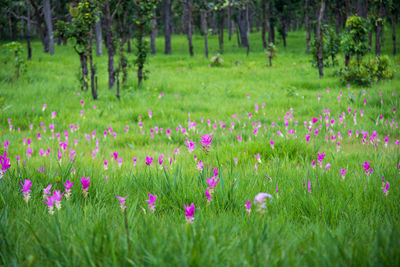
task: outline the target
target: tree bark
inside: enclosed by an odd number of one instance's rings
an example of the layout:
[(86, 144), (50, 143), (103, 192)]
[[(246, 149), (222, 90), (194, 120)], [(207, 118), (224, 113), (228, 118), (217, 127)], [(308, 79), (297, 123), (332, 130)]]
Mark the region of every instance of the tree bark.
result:
[(393, 9), (391, 13), (391, 18), (392, 34), (393, 51), (393, 55), (396, 55), (396, 30), (395, 23), (396, 25), (395, 16), (395, 10)]
[(321, 5), (318, 20), (317, 36), (318, 42), (318, 63), (319, 75), (321, 79), (323, 76), (323, 43), (321, 31), (322, 25), (322, 20), (324, 15), (325, 5), (325, 0), (321, 0)]
[(34, 14), (36, 19), (36, 23), (37, 31), (39, 35), (44, 48), (44, 52), (47, 53), (49, 50), (48, 42), (46, 40), (46, 33), (45, 35), (46, 29), (43, 29), (42, 25), (43, 23), (43, 17), (41, 11), (41, 6), (38, 5), (37, 0), (31, 0), (32, 8), (33, 6)]
[(79, 55), (81, 64), (82, 78), (81, 76), (82, 84), (82, 90), (86, 90), (88, 89), (88, 85), (87, 80), (88, 75), (87, 58), (84, 52), (80, 52), (78, 53)]
[(96, 55), (99, 56), (103, 56), (102, 45), (102, 34), (101, 23), (99, 11), (97, 14), (98, 20), (95, 25), (95, 29), (96, 47)]
[(218, 17), (218, 33), (219, 47), (219, 51), (222, 55), (224, 51), (224, 10), (222, 9), (220, 10), (219, 10), (217, 15)]
[(92, 41), (92, 29), (90, 29), (89, 36), (88, 35), (89, 41), (89, 49), (88, 53), (90, 68), (91, 89), (92, 96), (94, 100), (97, 100), (97, 91), (95, 87), (95, 72), (93, 64)]
[(248, 53), (250, 48), (248, 38), (249, 25), (248, 24), (248, 7), (247, 4), (245, 8), (239, 7), (238, 24), (239, 32), (240, 34), (241, 46), (246, 47), (247, 47), (247, 55)]
[[(340, 10), (341, 8), (341, 4), (340, 6), (341, 2), (338, 0), (336, 1), (336, 5), (334, 9), (335, 19), (335, 28), (336, 34), (339, 34), (340, 32), (340, 28), (341, 22), (340, 24), (341, 18)], [(307, 1), (309, 0), (305, 0)]]
[(267, 47), (267, 43), (265, 35), (266, 35), (266, 30), (267, 26), (266, 21), (266, 1), (268, 0), (262, 0), (261, 4), (262, 16), (262, 26), (261, 35), (263, 44), (263, 48), (266, 49)]
[(43, 5), (45, 22), (47, 30), (47, 37), (50, 55), (54, 55), (54, 41), (53, 36), (52, 17), (50, 5), (50, 0), (44, 0)]
[(228, 6), (228, 40), (231, 41), (231, 37), (233, 32), (232, 21), (231, 16), (232, 18), (232, 8), (231, 3), (232, 5), (232, 0), (230, 0)]
[(192, 16), (193, 0), (187, 0), (185, 4), (186, 8), (185, 9), (186, 17), (185, 15), (186, 25), (187, 38), (188, 40), (189, 52), (190, 56), (194, 56), (192, 39), (192, 35), (193, 31), (192, 26)]
[(306, 53), (309, 54), (310, 52), (310, 44), (311, 36), (310, 29), (309, 12), (309, 0), (305, 0), (305, 20), (306, 38)]
[(151, 36), (151, 40), (150, 44), (151, 48), (151, 54), (156, 54), (156, 45), (157, 27), (156, 10), (154, 10), (153, 16), (151, 22), (153, 29), (152, 27)]
[(112, 22), (110, 10), (110, 4), (109, 0), (105, 0), (105, 15), (104, 20), (105, 24), (106, 44), (108, 56), (108, 85), (109, 89), (115, 88), (114, 87), (115, 83), (115, 79), (114, 60), (115, 48), (113, 44), (113, 39), (114, 39), (112, 31)]
[(270, 1), (268, 1), (266, 6), (267, 12), (267, 20), (268, 38), (268, 43), (275, 43), (275, 33), (273, 21), (271, 20), (272, 16), (271, 9), (271, 5)]
[[(206, 58), (208, 58), (208, 37), (207, 20), (207, 15), (206, 10), (202, 9), (201, 9), (200, 13), (201, 25), (204, 36), (204, 40), (205, 54)], [(205, 4), (206, 2), (206, 0), (202, 0), (204, 1)]]
[(383, 22), (384, 17), (384, 13), (383, 0), (379, 0), (379, 12), (377, 24), (376, 28), (375, 49), (375, 55), (379, 57), (381, 52), (381, 38)]
[(171, 54), (171, 0), (164, 0), (164, 24), (165, 44), (165, 54)]
[(25, 0), (25, 2), (27, 10), (27, 32), (26, 34), (27, 44), (28, 60), (30, 60), (32, 56), (31, 41), (31, 13), (30, 4), (30, 0)]

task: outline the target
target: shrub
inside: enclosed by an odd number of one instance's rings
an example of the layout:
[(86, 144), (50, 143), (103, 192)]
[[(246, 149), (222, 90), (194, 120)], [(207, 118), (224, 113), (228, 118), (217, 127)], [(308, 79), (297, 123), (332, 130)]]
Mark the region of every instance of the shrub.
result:
[(375, 57), (363, 60), (360, 64), (357, 60), (351, 60), (348, 67), (339, 71), (340, 80), (345, 84), (350, 83), (357, 84), (363, 86), (371, 86), (372, 83), (385, 79), (389, 79), (393, 77), (393, 72), (390, 66), (390, 62), (388, 56), (384, 56), (380, 57)]
[(5, 60), (5, 64), (10, 63), (13, 65), (13, 73), (10, 80), (18, 79), (22, 72), (23, 74), (26, 70), (26, 66), (27, 66), (26, 60), (23, 54), (24, 54), (24, 50), (20, 42), (12, 42), (7, 44), (6, 43), (3, 47), (9, 52), (6, 54)]
[(210, 62), (210, 66), (215, 67), (217, 67), (222, 66), (222, 65), (224, 61), (219, 53), (218, 54), (210, 59), (211, 63)]
[(267, 55), (269, 62), (269, 66), (272, 66), (272, 59), (276, 57), (277, 55), (277, 51), (278, 51), (276, 47), (273, 43), (269, 43), (267, 50), (265, 52), (266, 56)]

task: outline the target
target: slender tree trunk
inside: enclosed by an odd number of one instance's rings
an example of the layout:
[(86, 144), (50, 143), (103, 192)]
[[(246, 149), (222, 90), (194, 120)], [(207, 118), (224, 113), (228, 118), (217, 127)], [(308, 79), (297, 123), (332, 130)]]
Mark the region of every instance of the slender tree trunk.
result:
[(97, 14), (98, 20), (95, 25), (95, 29), (96, 47), (96, 55), (99, 56), (103, 56), (102, 45), (102, 31), (101, 26), (100, 13), (98, 12)]
[(93, 64), (92, 41), (93, 37), (92, 36), (92, 29), (90, 29), (89, 36), (89, 49), (88, 53), (90, 68), (90, 74), (91, 86), (91, 90), (92, 96), (94, 100), (97, 100), (97, 91), (95, 87), (95, 72)]
[(218, 17), (218, 32), (219, 48), (219, 52), (222, 54), (224, 51), (224, 10), (222, 9), (223, 10), (219, 10), (217, 15)]
[(311, 36), (310, 29), (309, 12), (309, 0), (305, 0), (305, 20), (306, 38), (306, 53), (309, 54), (310, 52), (310, 44)]
[(317, 36), (318, 42), (318, 64), (319, 74), (320, 78), (323, 77), (323, 43), (321, 31), (322, 25), (322, 20), (324, 15), (325, 5), (325, 0), (321, 0), (321, 5), (318, 20)]
[(50, 5), (50, 0), (44, 0), (43, 5), (44, 15), (47, 31), (47, 36), (49, 48), (50, 55), (54, 55), (54, 41), (53, 36), (52, 17)]
[(46, 33), (45, 35), (46, 30), (42, 28), (43, 21), (43, 17), (41, 13), (41, 9), (37, 2), (37, 0), (31, 0), (31, 2), (34, 12), (36, 20), (37, 31), (39, 35), (44, 48), (44, 52), (46, 53), (49, 52), (49, 48), (48, 43), (46, 39)]
[(156, 45), (157, 27), (156, 10), (154, 10), (153, 16), (151, 21), (152, 25), (151, 38), (150, 47), (151, 45), (151, 54), (156, 54)]
[(351, 0), (345, 0), (345, 5), (346, 17), (346, 21), (347, 19), (347, 18), (351, 16)]
[(27, 42), (28, 60), (30, 60), (32, 56), (31, 41), (31, 15), (30, 0), (25, 0), (25, 2), (27, 10), (27, 31), (26, 36)]
[(165, 54), (171, 54), (171, 0), (164, 0), (164, 24), (165, 44)]
[(396, 11), (392, 10), (391, 14), (391, 18), (392, 34), (393, 51), (393, 55), (396, 55), (396, 29), (395, 25), (396, 26), (395, 16), (395, 12)]
[(356, 13), (357, 11), (358, 16), (364, 17), (363, 10), (363, 0), (357, 0)]
[(87, 57), (84, 52), (80, 52), (77, 54), (79, 54), (81, 65), (82, 76), (81, 78), (82, 82), (82, 86), (81, 88), (82, 90), (86, 90), (88, 89), (88, 85), (87, 80), (88, 74)]
[[(205, 55), (207, 59), (208, 57), (208, 37), (207, 20), (207, 15), (206, 10), (202, 9), (200, 12), (201, 25), (204, 36), (204, 37)], [(206, 2), (206, 0), (203, 1)]]
[[(340, 24), (341, 26), (340, 21), (341, 21), (340, 8), (341, 8), (340, 1), (338, 1), (340, 0), (336, 1), (336, 5), (334, 9), (335, 19), (335, 29), (337, 36), (340, 32)], [(307, 1), (309, 0), (305, 0)]]
[(239, 31), (240, 35), (241, 42), (241, 46), (246, 47), (247, 47), (247, 50), (249, 50), (248, 31), (249, 31), (248, 20), (247, 13), (248, 15), (248, 9), (246, 5), (246, 8), (239, 7), (238, 24)]
[(261, 35), (263, 44), (263, 48), (266, 49), (267, 47), (267, 43), (265, 35), (266, 35), (266, 26), (267, 28), (266, 19), (266, 1), (268, 0), (262, 0), (261, 4), (262, 16), (262, 26)]
[(228, 10), (228, 40), (231, 41), (232, 34), (233, 30), (232, 23), (233, 25), (232, 21), (231, 16), (232, 18), (232, 8), (231, 3), (232, 5), (232, 0), (229, 1)]
[(266, 5), (267, 13), (267, 20), (268, 38), (268, 43), (275, 43), (274, 25), (272, 19), (271, 4), (269, 0)]
[(13, 38), (14, 40), (13, 35), (12, 22), (11, 18), (11, 14), (8, 14), (8, 22), (9, 30), (8, 28), (9, 32), (9, 37), (12, 42)]
[(379, 57), (381, 52), (381, 38), (382, 30), (384, 15), (384, 9), (382, 1), (384, 0), (379, 0), (379, 15), (377, 24), (376, 28), (375, 49), (375, 55)]
[(105, 0), (105, 15), (104, 20), (105, 24), (106, 44), (108, 56), (108, 85), (109, 89), (110, 89), (114, 88), (115, 82), (114, 58), (115, 50), (113, 43), (113, 39), (114, 39), (112, 31), (112, 23), (110, 9), (110, 4), (109, 0)]
[(193, 0), (187, 0), (186, 3), (186, 23), (187, 27), (186, 28), (187, 32), (187, 36), (189, 48), (189, 52), (190, 56), (194, 56), (192, 39), (192, 35), (193, 31), (192, 26), (192, 16)]

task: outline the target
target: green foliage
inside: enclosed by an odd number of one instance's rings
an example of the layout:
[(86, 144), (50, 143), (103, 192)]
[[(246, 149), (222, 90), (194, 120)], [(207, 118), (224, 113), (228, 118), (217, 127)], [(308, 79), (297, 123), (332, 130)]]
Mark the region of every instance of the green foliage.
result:
[(213, 67), (219, 67), (223, 65), (224, 61), (220, 54), (218, 53), (217, 55), (213, 56), (210, 60), (210, 66)]
[(368, 31), (368, 26), (364, 18), (355, 15), (348, 18), (346, 22), (346, 30), (341, 43), (343, 50), (345, 54), (351, 56), (355, 56), (358, 63), (362, 60), (362, 58), (368, 51), (367, 37)]
[(390, 67), (390, 62), (388, 56), (384, 56), (380, 57), (376, 57), (365, 59), (360, 63), (352, 59), (348, 67), (339, 71), (340, 80), (345, 84), (352, 83), (357, 84), (361, 86), (371, 86), (375, 82), (385, 79), (389, 79), (393, 78), (393, 71)]
[(272, 43), (269, 43), (266, 51), (264, 51), (267, 56), (269, 62), (269, 66), (272, 66), (272, 59), (276, 57), (277, 55), (278, 50), (275, 45), (271, 42)]
[(6, 56), (4, 59), (4, 63), (9, 64), (11, 64), (13, 69), (13, 73), (12, 74), (8, 80), (12, 81), (19, 78), (22, 73), (26, 72), (27, 67), (27, 63), (24, 54), (24, 50), (20, 42), (11, 42), (4, 45), (3, 46), (6, 50)]
[[(333, 27), (325, 24), (322, 28), (321, 34), (323, 46), (322, 54), (324, 65), (324, 67), (335, 66), (337, 63), (336, 57), (340, 50), (340, 37), (336, 33)], [(311, 61), (313, 66), (317, 67), (318, 52), (318, 48), (317, 46), (318, 42), (316, 38), (311, 42), (311, 47), (310, 51), (312, 56), (312, 60)], [(331, 59), (331, 62), (328, 60)]]

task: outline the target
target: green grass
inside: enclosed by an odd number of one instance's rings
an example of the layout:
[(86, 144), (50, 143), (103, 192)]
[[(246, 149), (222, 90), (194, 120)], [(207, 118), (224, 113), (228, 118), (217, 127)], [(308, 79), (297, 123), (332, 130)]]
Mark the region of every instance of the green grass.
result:
[[(287, 49), (278, 44), (278, 56), (270, 68), (262, 50), (259, 32), (251, 35), (251, 53), (247, 57), (245, 49), (237, 47), (235, 37), (225, 42), (224, 65), (219, 68), (208, 67), (209, 60), (203, 57), (202, 36), (194, 36), (195, 57), (188, 56), (187, 42), (185, 36), (172, 36), (172, 55), (164, 55), (162, 49), (149, 58), (149, 78), (142, 88), (137, 88), (134, 69), (130, 67), (128, 84), (121, 90), (121, 102), (115, 98), (115, 90), (107, 89), (106, 55), (95, 59), (99, 75), (99, 101), (93, 101), (89, 92), (80, 91), (76, 75), (78, 71), (78, 58), (70, 45), (57, 47), (53, 57), (43, 53), (40, 42), (33, 42), (33, 59), (28, 64), (28, 72), (19, 80), (12, 82), (3, 81), (10, 75), (10, 65), (0, 65), (0, 142), (10, 142), (8, 153), (12, 166), (0, 181), (0, 264), (30, 266), (156, 265), (201, 266), (220, 265), (224, 266), (309, 265), (396, 266), (400, 264), (400, 217), (399, 213), (400, 187), (399, 174), (400, 150), (394, 141), (400, 138), (399, 121), (400, 98), (399, 57), (390, 56), (395, 73), (394, 79), (380, 82), (369, 88), (342, 85), (335, 75), (339, 67), (325, 69), (326, 77), (319, 79), (317, 69), (311, 67), (310, 56), (305, 54), (305, 32), (298, 31), (289, 33)], [(50, 216), (43, 200), (43, 188), (52, 183), (53, 189), (64, 190), (62, 182), (68, 179), (74, 182), (70, 200), (63, 199), (61, 210)], [(328, 108), (334, 121), (333, 133), (340, 132), (344, 139), (326, 143), (325, 136), (333, 136), (324, 123), (317, 137), (312, 130), (310, 142), (306, 143), (304, 122), (320, 116)], [(60, 164), (57, 160), (58, 140), (52, 139), (49, 127), (52, 122), (64, 141), (64, 130), (69, 130), (70, 124), (79, 125), (79, 130), (68, 134), (69, 146)], [(253, 207), (250, 216), (245, 211), (244, 203), (260, 192), (268, 192), (274, 197), (262, 215)], [(220, 181), (210, 204), (205, 200), (206, 178), (212, 175), (211, 168), (219, 168)], [(114, 195), (127, 196), (127, 215), (131, 250), (127, 249), (124, 216)], [(29, 178), (33, 182), (30, 203), (23, 202), (20, 182)], [(362, 144), (362, 133), (356, 138), (356, 130), (375, 132), (380, 140), (377, 144)], [(327, 153), (323, 164), (332, 163), (328, 172), (311, 166), (319, 151)], [(210, 154), (200, 149), (200, 135), (214, 133)], [(192, 203), (196, 205), (194, 224), (186, 224), (183, 205)], [(158, 195), (156, 213), (149, 212), (146, 201), (148, 192)], [(88, 197), (83, 197), (79, 179), (83, 176), (92, 178)], [(189, 131), (187, 136), (175, 131), (179, 125), (187, 129), (189, 119), (197, 123), (196, 131)], [(294, 116), (287, 129), (295, 129), (295, 138), (284, 127), (284, 118), (292, 107)], [(27, 161), (23, 137), (32, 139), (33, 156)], [(87, 140), (84, 136), (94, 131), (99, 142), (99, 150), (94, 159), (91, 154), (96, 145), (95, 139)], [(121, 169), (109, 158), (114, 150), (124, 159)], [(217, 54), (217, 36), (210, 36), (210, 56)], [(361, 165), (365, 161), (370, 162), (374, 172), (367, 178)], [(185, 145), (186, 137), (196, 142), (196, 150), (190, 154)], [(389, 194), (385, 196), (381, 189), (383, 175), (390, 184)], [(103, 133), (110, 125), (117, 134), (116, 139), (109, 135), (104, 140)], [(162, 154), (169, 169), (160, 170), (157, 158)], [(198, 172), (193, 154), (204, 163), (204, 171)], [(38, 156), (39, 148), (52, 149), (49, 157)], [(390, 36), (387, 32), (384, 54), (390, 54)], [(154, 164), (151, 168), (144, 164), (146, 155), (154, 157)], [(163, 132), (150, 137), (150, 128), (163, 127)], [(357, 111), (357, 125), (348, 111), (348, 107)], [(77, 152), (73, 164), (68, 159), (71, 149)], [(341, 168), (347, 168), (345, 181), (338, 175)], [(252, 122), (262, 124), (255, 137)], [(255, 171), (256, 153), (261, 155), (261, 163)], [(346, 126), (339, 124), (339, 115), (344, 113)], [(103, 167), (104, 158), (109, 160), (109, 168), (106, 172)], [(156, 48), (163, 48), (163, 38), (158, 38)], [(171, 140), (164, 135), (167, 128), (171, 128)], [(138, 157), (137, 167), (132, 166), (132, 157)], [(312, 183), (312, 194), (307, 191), (307, 181)], [(389, 136), (389, 146), (384, 146), (384, 136)], [(9, 131), (8, 118), (12, 119), (13, 131)], [(260, 111), (255, 114), (254, 103), (260, 105)], [(40, 127), (41, 121), (47, 127), (46, 134)], [(57, 111), (56, 119), (51, 119), (51, 111)], [(143, 122), (144, 135), (138, 125), (139, 121)], [(151, 119), (147, 116), (149, 108), (154, 113)], [(42, 135), (41, 142), (35, 137), (39, 131)], [(39, 167), (45, 167), (45, 174), (38, 172)], [(336, 100), (341, 90), (343, 94), (341, 101)], [(336, 151), (338, 141), (341, 145), (340, 153)], [(274, 150), (270, 145), (270, 139), (275, 141)], [(230, 132), (231, 122), (235, 122), (235, 128)], [(352, 138), (348, 137), (348, 129), (352, 129)], [(218, 126), (207, 126), (207, 120)], [(242, 135), (243, 141), (238, 142), (237, 135)], [(77, 146), (72, 145), (75, 139), (79, 140)], [(285, 137), (277, 136), (278, 129)], [(123, 132), (129, 124), (129, 133)], [(22, 158), (18, 165), (16, 155)], [(232, 160), (238, 157), (238, 166)], [(130, 63), (135, 56), (129, 54)], [(343, 65), (343, 55), (338, 59)], [(177, 147), (180, 154), (173, 154)], [(45, 102), (48, 109), (42, 111)], [(383, 114), (383, 122), (377, 119)], [(280, 194), (274, 194), (277, 186)], [(360, 110), (366, 111), (361, 118)], [(233, 118), (236, 113), (240, 121)]]

